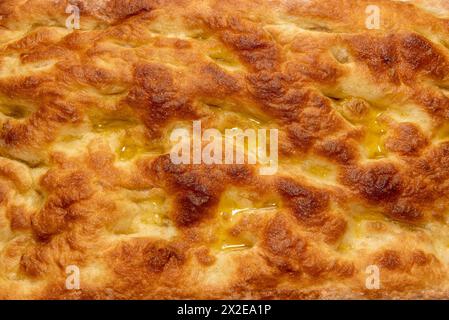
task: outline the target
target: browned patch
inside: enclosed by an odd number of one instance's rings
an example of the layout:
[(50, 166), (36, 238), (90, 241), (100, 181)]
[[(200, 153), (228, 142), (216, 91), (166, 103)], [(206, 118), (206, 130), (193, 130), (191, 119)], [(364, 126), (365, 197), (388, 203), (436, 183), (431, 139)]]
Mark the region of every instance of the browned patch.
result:
[(135, 86), (131, 89), (126, 101), (135, 109), (142, 119), (144, 123), (150, 131), (156, 134), (161, 127), (166, 124), (166, 122), (174, 117), (191, 118), (195, 115), (187, 97), (182, 95), (176, 88), (173, 77), (169, 70), (159, 65), (144, 64), (136, 66), (135, 73)]
[(357, 160), (357, 155), (355, 147), (348, 141), (344, 139), (331, 139), (321, 142), (316, 148), (318, 153), (332, 160), (342, 164), (351, 164), (356, 158)]
[(392, 270), (397, 269), (401, 267), (401, 261), (400, 254), (397, 252), (393, 250), (386, 250), (382, 252), (376, 257), (376, 261), (381, 267)]
[[(257, 1), (241, 0), (202, 1), (184, 0), (140, 0), (70, 1), (81, 9), (81, 30), (68, 31), (65, 27), (67, 2), (47, 0), (25, 1), (0, 0), (0, 286), (0, 299), (264, 299), (373, 298), (448, 297), (446, 253), (440, 246), (449, 202), (449, 145), (445, 136), (445, 119), (449, 119), (447, 18), (434, 14), (445, 7), (440, 0), (378, 1), (382, 14), (380, 30), (367, 31), (363, 14), (370, 0)], [(259, 177), (258, 165), (174, 165), (169, 159), (171, 128), (188, 125), (193, 120), (202, 120), (205, 128), (279, 129), (279, 174)], [(380, 158), (364, 159), (359, 152), (373, 126), (371, 113), (384, 110), (381, 121), (388, 127), (380, 138), (388, 151)], [(381, 268), (381, 291), (365, 291), (365, 267), (374, 263)], [(82, 278), (80, 291), (65, 290), (66, 266), (79, 265)], [(413, 104), (433, 122), (425, 133), (423, 120), (400, 120), (401, 112)], [(237, 242), (236, 248), (223, 248), (216, 242)]]
[(448, 65), (446, 59), (442, 53), (434, 47), (431, 41), (415, 33), (404, 33), (402, 34), (390, 34), (379, 36), (355, 36), (348, 38), (348, 40), (355, 56), (359, 59), (366, 63), (373, 75), (397, 84), (401, 81), (411, 85), (413, 80), (420, 74), (424, 74), (435, 79), (442, 79), (448, 71)]
[(400, 123), (394, 130), (393, 135), (387, 139), (386, 143), (386, 147), (390, 150), (405, 155), (413, 156), (419, 154), (420, 150), (426, 146), (428, 142), (424, 135), (421, 132), (419, 128), (415, 125), (411, 123)]
[(365, 198), (370, 201), (389, 201), (398, 197), (400, 194), (403, 187), (401, 175), (394, 165), (386, 163), (377, 163), (366, 167), (356, 167), (350, 166), (345, 169), (342, 176), (342, 181), (346, 184), (352, 187)]
[(176, 165), (172, 163), (168, 155), (158, 158), (152, 165), (149, 174), (154, 175), (170, 189), (175, 199), (175, 207), (173, 211), (174, 220), (179, 227), (187, 227), (196, 225), (206, 219), (211, 217), (212, 211), (217, 205), (225, 185), (231, 182), (238, 184), (247, 182), (252, 172), (243, 166), (229, 166), (187, 165)]
[(327, 195), (323, 192), (315, 189), (311, 187), (307, 187), (298, 183), (293, 180), (284, 178), (280, 178), (277, 182), (277, 188), (282, 196), (288, 201), (287, 204), (292, 210), (295, 217), (301, 222), (307, 224), (314, 225), (322, 223), (325, 218), (325, 211), (329, 204)]
[(31, 227), (30, 212), (28, 210), (23, 207), (19, 206), (12, 206), (8, 211), (7, 215), (9, 216), (11, 230), (18, 231), (22, 230), (26, 230)]

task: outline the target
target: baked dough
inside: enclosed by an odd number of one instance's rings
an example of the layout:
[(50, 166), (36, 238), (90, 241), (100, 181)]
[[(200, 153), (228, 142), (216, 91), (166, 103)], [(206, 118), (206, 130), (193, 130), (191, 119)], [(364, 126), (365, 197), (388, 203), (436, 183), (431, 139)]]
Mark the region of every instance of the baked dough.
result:
[[(0, 11), (0, 299), (230, 299), (449, 298), (449, 1), (441, 0), (73, 0), (1, 0)], [(171, 130), (190, 126), (193, 120), (201, 120), (204, 128), (279, 129), (279, 169), (276, 175), (262, 176), (254, 165), (175, 165), (169, 160)], [(80, 30), (66, 28), (68, 4), (80, 9)], [(67, 288), (68, 269), (79, 267), (80, 289)], [(379, 9), (379, 29), (366, 27), (373, 4)], [(372, 266), (379, 268), (380, 288), (366, 286)]]

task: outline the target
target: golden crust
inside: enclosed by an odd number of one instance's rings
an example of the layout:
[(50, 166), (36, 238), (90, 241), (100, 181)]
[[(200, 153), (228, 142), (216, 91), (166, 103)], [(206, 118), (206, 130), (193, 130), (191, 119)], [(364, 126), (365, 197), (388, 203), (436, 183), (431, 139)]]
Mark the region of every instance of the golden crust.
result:
[[(258, 0), (254, 1), (230, 0), (73, 0), (81, 14), (81, 31), (65, 28), (67, 0), (2, 0), (0, 10), (0, 299), (160, 299), (203, 298), (222, 299), (449, 298), (449, 229), (448, 225), (449, 185), (449, 6), (445, 0), (331, 0)], [(202, 120), (204, 128), (254, 127), (279, 129), (279, 172), (272, 176), (260, 176), (252, 165), (174, 165), (169, 158), (169, 131), (193, 120)], [(367, 5), (378, 5), (382, 21), (378, 30), (368, 30), (365, 24)], [(367, 266), (378, 265), (382, 282), (379, 291), (365, 288)], [(66, 266), (80, 267), (81, 289), (66, 289)], [(238, 245), (240, 250), (225, 249), (227, 244)]]

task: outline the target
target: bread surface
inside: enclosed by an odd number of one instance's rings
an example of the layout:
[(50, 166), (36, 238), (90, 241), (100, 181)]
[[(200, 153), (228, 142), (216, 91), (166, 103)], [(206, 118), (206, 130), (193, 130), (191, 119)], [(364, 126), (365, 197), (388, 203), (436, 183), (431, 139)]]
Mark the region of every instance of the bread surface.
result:
[[(449, 2), (445, 0), (392, 1), (388, 0), (91, 0), (0, 0), (0, 299), (370, 299), (449, 298)], [(170, 133), (177, 128), (190, 128), (194, 120), (201, 120), (203, 128), (277, 129), (279, 133), (279, 166), (276, 175), (260, 175), (257, 165), (175, 165), (170, 158)], [(80, 289), (67, 288), (70, 266), (79, 268)], [(367, 286), (372, 266), (379, 268), (380, 287), (376, 289)], [(69, 6), (79, 9), (79, 29), (73, 28)], [(372, 28), (370, 17), (378, 8), (379, 28)]]

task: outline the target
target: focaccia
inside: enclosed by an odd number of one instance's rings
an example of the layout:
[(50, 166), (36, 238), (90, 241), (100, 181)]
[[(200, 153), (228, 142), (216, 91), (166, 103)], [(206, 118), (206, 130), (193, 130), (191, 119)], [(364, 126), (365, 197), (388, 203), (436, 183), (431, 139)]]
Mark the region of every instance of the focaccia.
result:
[[(0, 299), (370, 299), (449, 298), (449, 0), (0, 0)], [(201, 121), (202, 130), (278, 130), (277, 171), (268, 175), (260, 174), (261, 163), (173, 163), (171, 153), (174, 143), (170, 136), (175, 129), (191, 130), (194, 121)]]

